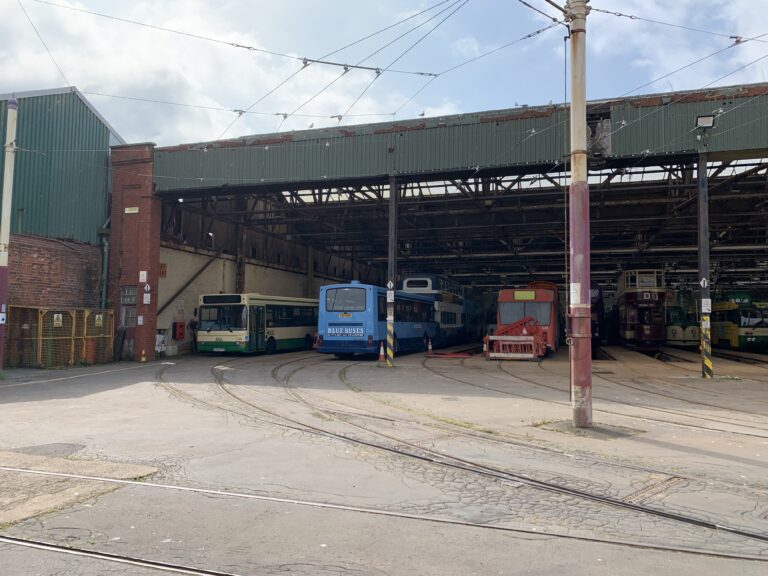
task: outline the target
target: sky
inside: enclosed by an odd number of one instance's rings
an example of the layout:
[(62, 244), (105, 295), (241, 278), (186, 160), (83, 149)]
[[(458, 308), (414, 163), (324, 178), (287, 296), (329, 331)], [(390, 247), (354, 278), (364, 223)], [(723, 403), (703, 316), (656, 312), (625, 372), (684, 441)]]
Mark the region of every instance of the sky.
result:
[[(291, 130), (437, 116), (529, 105), (540, 105), (567, 100), (565, 27), (552, 21), (559, 13), (544, 0), (280, 0), (81, 0), (0, 0), (0, 94), (76, 86), (127, 142), (154, 142), (161, 146)], [(592, 0), (587, 26), (587, 97), (593, 99), (768, 81), (768, 0)], [(382, 71), (342, 68), (343, 64), (369, 66)], [(338, 65), (303, 62), (302, 58), (323, 59)]]

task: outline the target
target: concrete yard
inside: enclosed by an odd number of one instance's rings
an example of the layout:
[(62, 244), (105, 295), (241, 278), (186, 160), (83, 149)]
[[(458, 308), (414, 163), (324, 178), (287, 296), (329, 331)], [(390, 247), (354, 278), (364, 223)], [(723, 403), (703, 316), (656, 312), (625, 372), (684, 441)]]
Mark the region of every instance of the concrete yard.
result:
[(715, 358), (716, 379), (701, 380), (695, 353), (665, 349), (665, 361), (611, 346), (608, 359), (593, 362), (594, 428), (575, 431), (570, 424), (567, 349), (539, 363), (487, 361), (481, 357), (439, 359), (416, 354), (400, 357), (392, 370), (370, 359), (340, 360), (311, 352), (246, 357), (176, 357), (161, 362), (117, 364), (59, 371), (8, 370), (0, 388), (0, 574), (156, 575), (176, 568), (187, 574), (279, 575), (668, 574), (676, 575), (765, 574), (768, 564), (768, 365)]

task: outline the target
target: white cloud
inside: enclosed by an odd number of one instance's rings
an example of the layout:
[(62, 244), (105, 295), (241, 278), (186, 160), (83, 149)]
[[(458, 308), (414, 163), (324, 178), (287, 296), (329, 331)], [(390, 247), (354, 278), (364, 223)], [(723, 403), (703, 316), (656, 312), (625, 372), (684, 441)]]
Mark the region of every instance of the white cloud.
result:
[[(246, 108), (302, 66), (296, 61), (173, 34), (24, 0), (24, 5), (70, 83), (85, 91), (222, 108), (227, 112), (92, 96), (87, 96), (128, 142), (153, 140), (162, 145), (217, 138), (237, 114), (231, 110)], [(55, 0), (68, 5), (241, 44), (316, 58), (429, 6), (427, 1), (414, 8), (411, 0), (368, 1), (336, 0), (331, 4), (302, 0), (284, 0), (280, 3), (192, 0), (186, 2), (138, 0), (132, 2)], [(516, 100), (533, 104), (562, 99), (562, 31), (559, 27), (442, 76), (414, 97), (427, 78), (384, 73), (359, 100), (341, 124), (383, 121), (389, 116), (354, 116), (358, 114), (391, 114), (413, 96), (396, 118), (440, 115), (512, 106)], [(616, 96), (729, 44), (726, 39), (593, 12), (588, 21), (589, 73), (605, 83), (601, 96)], [(482, 4), (469, 4), (399, 61), (397, 68), (438, 72), (517, 38), (541, 26), (544, 19), (526, 8), (500, 0), (489, 0)], [(312, 64), (252, 109), (267, 115), (244, 114), (226, 135), (230, 136), (339, 124), (332, 116), (345, 112), (374, 76), (373, 72), (351, 70), (299, 112), (320, 117), (293, 116), (283, 123), (275, 113), (290, 112), (336, 78), (341, 69)], [(768, 13), (768, 0), (617, 0), (603, 4), (613, 10), (748, 37), (768, 32), (758, 14)], [(15, 0), (0, 0), (0, 93), (57, 87), (65, 84)], [(748, 42), (641, 90), (647, 92), (698, 88), (768, 53), (768, 43)], [(422, 16), (332, 56), (336, 61), (356, 63), (426, 18)], [(384, 67), (428, 29), (427, 25), (365, 61)], [(768, 70), (768, 58), (722, 80), (721, 84), (762, 81)]]

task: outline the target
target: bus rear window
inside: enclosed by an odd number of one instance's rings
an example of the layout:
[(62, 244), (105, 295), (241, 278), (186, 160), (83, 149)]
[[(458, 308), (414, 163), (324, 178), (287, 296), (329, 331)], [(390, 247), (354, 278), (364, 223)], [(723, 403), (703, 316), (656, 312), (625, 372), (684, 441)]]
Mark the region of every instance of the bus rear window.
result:
[(366, 292), (364, 288), (331, 288), (326, 291), (326, 310), (331, 312), (336, 311), (341, 312), (362, 311), (366, 310)]

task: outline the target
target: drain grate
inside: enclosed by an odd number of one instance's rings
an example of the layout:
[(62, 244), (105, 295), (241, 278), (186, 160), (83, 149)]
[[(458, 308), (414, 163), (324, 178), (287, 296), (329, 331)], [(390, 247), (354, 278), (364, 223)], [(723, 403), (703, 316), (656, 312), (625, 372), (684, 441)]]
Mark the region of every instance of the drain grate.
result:
[(634, 504), (641, 504), (649, 500), (654, 497), (659, 495), (672, 488), (685, 483), (685, 479), (678, 477), (671, 477), (662, 481), (655, 483), (629, 495), (622, 499), (623, 502)]

